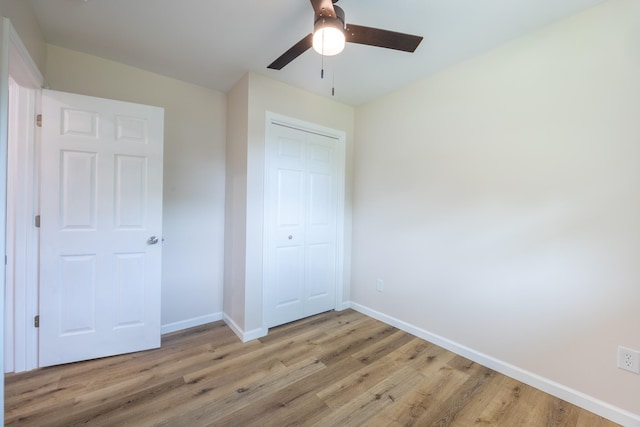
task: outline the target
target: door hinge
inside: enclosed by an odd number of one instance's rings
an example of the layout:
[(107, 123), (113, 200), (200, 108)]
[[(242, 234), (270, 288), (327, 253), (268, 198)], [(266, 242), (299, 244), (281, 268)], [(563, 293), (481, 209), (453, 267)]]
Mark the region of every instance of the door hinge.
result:
[(40, 316), (38, 315), (37, 314), (34, 318), (34, 326), (35, 328), (39, 328), (40, 324)]
[(36, 124), (38, 127), (42, 127), (42, 114), (38, 114), (36, 117)]
[(40, 215), (36, 215), (35, 218), (35, 226), (36, 228), (40, 228), (41, 217)]

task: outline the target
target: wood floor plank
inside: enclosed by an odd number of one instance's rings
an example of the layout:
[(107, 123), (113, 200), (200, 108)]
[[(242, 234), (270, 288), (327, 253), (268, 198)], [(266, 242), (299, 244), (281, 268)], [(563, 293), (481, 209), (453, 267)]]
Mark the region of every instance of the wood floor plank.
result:
[(397, 350), (398, 348), (411, 341), (416, 337), (402, 331), (397, 330), (381, 339), (379, 339), (375, 342), (359, 351), (356, 352), (351, 356), (366, 364), (372, 363), (387, 355)]
[(442, 404), (461, 387), (468, 378), (467, 375), (440, 362), (432, 365), (429, 375), (422, 374), (424, 380), (419, 384), (403, 399), (396, 405), (381, 412), (378, 417), (393, 425), (413, 426), (432, 425), (428, 423), (437, 418), (437, 412)]
[(313, 316), (270, 329), (267, 336), (259, 338), (259, 341), (265, 344), (283, 339), (286, 339), (300, 331), (306, 331), (311, 329), (315, 330), (332, 331), (339, 331), (344, 330), (354, 322), (358, 322), (362, 321), (362, 317), (356, 312), (352, 310), (345, 310), (343, 311), (332, 311)]
[(82, 426), (190, 426), (378, 426), (567, 426), (612, 427), (616, 424), (395, 328), (351, 310), (325, 313), (272, 329), (267, 336), (244, 344), (222, 321), (165, 335), (160, 349), (41, 369), (25, 373), (5, 375), (5, 421), (7, 426)]
[(323, 426), (331, 427), (336, 426), (355, 426), (364, 425), (377, 415), (381, 411), (387, 407), (396, 405), (398, 400), (408, 393), (415, 387), (424, 381), (424, 377), (411, 367), (404, 367), (390, 374), (386, 378), (352, 399), (346, 404), (333, 411), (327, 416), (316, 424), (318, 427)]
[(330, 365), (333, 363), (338, 363), (343, 359), (350, 356), (365, 347), (380, 340), (396, 331), (396, 328), (378, 322), (365, 327), (363, 324), (358, 327), (353, 327), (353, 323), (351, 324), (352, 328), (345, 333), (335, 337), (329, 341), (332, 345), (324, 347), (325, 349), (320, 356), (319, 360), (326, 365)]
[(240, 392), (242, 386), (251, 383), (265, 381), (265, 378), (271, 378), (278, 372), (282, 372), (287, 368), (273, 358), (256, 365), (250, 374), (243, 372), (229, 372), (219, 377), (202, 378), (189, 382), (182, 380), (182, 386), (157, 396), (152, 400), (145, 404), (145, 411), (141, 411), (134, 405), (129, 405), (116, 408), (111, 412), (102, 411), (97, 417), (92, 420), (92, 424), (101, 425), (121, 425), (130, 424), (138, 426), (147, 425), (161, 425), (169, 420), (175, 420), (176, 415), (180, 418), (196, 417), (196, 414), (207, 408), (211, 403), (219, 400), (221, 396), (234, 395)]
[[(273, 412), (283, 412), (291, 413), (290, 422), (297, 421), (297, 425), (305, 425), (309, 419), (316, 418), (305, 410), (292, 413), (287, 408), (294, 406), (296, 402), (305, 401), (316, 396), (316, 389), (324, 387), (363, 367), (362, 363), (352, 358), (347, 358), (341, 363), (328, 366), (324, 369), (290, 384), (286, 388), (264, 396), (259, 402), (255, 402), (251, 407), (245, 407), (242, 411), (236, 412), (221, 420), (217, 420), (214, 424), (231, 425), (240, 417), (251, 418), (260, 413), (262, 422), (270, 418)], [(265, 413), (262, 408), (269, 408)], [(281, 415), (275, 414), (278, 419)]]
[[(428, 345), (423, 341), (415, 338), (409, 342), (399, 347), (395, 351), (372, 363), (366, 364), (360, 369), (348, 375), (337, 381), (332, 382), (327, 388), (317, 390), (317, 395), (325, 401), (327, 405), (333, 408), (338, 408), (347, 404), (355, 397), (365, 392), (383, 380), (392, 373), (404, 367), (412, 367), (418, 371), (424, 368), (422, 364), (427, 363), (433, 367), (429, 361), (433, 361), (433, 351), (439, 347)], [(354, 353), (353, 358), (362, 362), (361, 351)]]
[(454, 425), (460, 411), (474, 400), (476, 395), (482, 393), (484, 385), (495, 378), (496, 373), (488, 368), (479, 365), (475, 365), (467, 371), (468, 379), (456, 389), (455, 393), (450, 394), (448, 398), (444, 399), (435, 406), (438, 409), (429, 415), (429, 420), (436, 425), (445, 426)]
[(189, 425), (200, 425), (204, 422), (212, 422), (233, 414), (233, 419), (238, 419), (242, 413), (247, 413), (244, 409), (259, 402), (264, 397), (276, 393), (280, 393), (291, 384), (316, 372), (326, 367), (315, 358), (311, 358), (298, 363), (256, 382), (243, 382), (242, 386), (228, 390), (224, 390), (216, 401), (198, 405), (194, 395), (190, 405), (195, 403), (197, 407), (193, 410), (189, 411), (187, 416), (180, 414), (175, 419), (169, 418), (158, 425), (170, 426), (185, 422)]
[(10, 412), (14, 410), (24, 411), (27, 406), (37, 402), (41, 405), (41, 399), (46, 395), (54, 393), (58, 388), (58, 384), (61, 376), (57, 374), (51, 375), (44, 374), (42, 378), (34, 377), (28, 378), (23, 382), (6, 383), (5, 404), (5, 411)]
[(304, 330), (293, 334), (285, 340), (284, 339), (278, 342), (271, 342), (271, 344), (265, 344), (265, 346), (271, 354), (273, 354), (286, 366), (294, 364), (312, 356), (319, 357), (321, 342), (327, 337), (327, 333), (322, 330), (313, 329), (309, 330)]
[(290, 393), (284, 391), (268, 396), (254, 402), (249, 406), (244, 407), (223, 418), (212, 419), (212, 425), (219, 426), (292, 426), (307, 424), (322, 418), (331, 411), (322, 400), (312, 393)]
[(476, 424), (484, 426), (493, 426), (500, 425), (503, 415), (518, 401), (514, 397), (513, 385), (518, 385), (516, 381), (502, 375), (495, 375), (492, 380), (487, 382), (483, 387), (482, 392), (477, 394), (472, 401), (463, 408), (457, 415), (454, 425), (467, 426)]

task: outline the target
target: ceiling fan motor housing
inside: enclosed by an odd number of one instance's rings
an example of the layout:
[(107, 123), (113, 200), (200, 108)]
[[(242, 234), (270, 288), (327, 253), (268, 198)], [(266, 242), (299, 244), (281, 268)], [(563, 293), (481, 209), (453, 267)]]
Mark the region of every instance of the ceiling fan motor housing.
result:
[(320, 26), (332, 26), (338, 28), (345, 29), (345, 13), (343, 9), (338, 6), (334, 5), (334, 9), (336, 17), (334, 18), (330, 17), (330, 15), (324, 16), (322, 13), (318, 15), (314, 15), (314, 31)]

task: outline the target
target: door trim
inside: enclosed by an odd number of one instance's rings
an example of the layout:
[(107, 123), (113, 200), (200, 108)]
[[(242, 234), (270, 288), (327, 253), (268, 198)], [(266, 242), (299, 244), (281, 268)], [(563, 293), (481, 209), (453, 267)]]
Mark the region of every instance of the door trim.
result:
[[(0, 329), (10, 328), (18, 345), (8, 344), (2, 339), (2, 359), (0, 364), (4, 367), (5, 351), (11, 351), (14, 359), (13, 367), (22, 370), (37, 368), (37, 331), (31, 322), (30, 313), (37, 309), (38, 290), (37, 277), (37, 263), (28, 261), (37, 259), (37, 231), (16, 233), (12, 242), (8, 242), (5, 232), (7, 224), (6, 209), (13, 203), (27, 206), (37, 203), (37, 186), (27, 185), (27, 193), (18, 192), (14, 200), (6, 201), (7, 182), (3, 180), (0, 184), (0, 206), (5, 226), (0, 234), (0, 241), (5, 242), (0, 258), (6, 255), (15, 263), (27, 266), (25, 289), (21, 292), (17, 292), (13, 289), (7, 290), (15, 293), (12, 319), (5, 319), (4, 309), (0, 321), (12, 320)], [(45, 80), (8, 18), (1, 17), (0, 22), (0, 43), (2, 50), (0, 93), (0, 160), (2, 171), (9, 173), (13, 173), (7, 163), (9, 104), (8, 106), (9, 76), (19, 86), (23, 96), (31, 99), (28, 106), (20, 106), (21, 121), (28, 126), (39, 111), (39, 91)], [(22, 127), (21, 143), (26, 152), (26, 160), (34, 169), (17, 171), (16, 181), (36, 172), (38, 131), (34, 124), (28, 129)], [(1, 275), (4, 285), (13, 284), (13, 277), (8, 281), (6, 267), (3, 266)], [(32, 183), (36, 176), (32, 175), (28, 181)], [(1, 173), (2, 179), (6, 177), (7, 173)], [(3, 291), (2, 298), (6, 297)]]
[(38, 313), (38, 273), (39, 233), (34, 223), (35, 216), (38, 212), (38, 172), (37, 131), (33, 121), (38, 108), (40, 91), (20, 86), (11, 79), (11, 95), (9, 116), (10, 130), (8, 142), (7, 183), (6, 251), (7, 255), (6, 276), (6, 292), (7, 304), (5, 308), (5, 372), (21, 372), (38, 368), (38, 331), (33, 324), (33, 319)]
[(269, 245), (267, 238), (268, 210), (267, 199), (270, 181), (270, 149), (272, 130), (273, 125), (285, 126), (303, 131), (317, 134), (334, 139), (338, 145), (337, 156), (337, 164), (336, 241), (336, 281), (335, 310), (342, 310), (349, 307), (349, 303), (345, 299), (345, 279), (346, 275), (345, 264), (345, 222), (346, 214), (345, 210), (346, 154), (346, 132), (268, 111), (265, 112), (265, 138), (263, 190), (263, 210), (265, 214), (263, 220), (263, 240), (262, 255), (263, 265), (262, 269), (263, 313), (262, 325), (266, 335), (267, 331), (267, 312), (268, 306), (265, 271), (264, 266), (267, 260)]

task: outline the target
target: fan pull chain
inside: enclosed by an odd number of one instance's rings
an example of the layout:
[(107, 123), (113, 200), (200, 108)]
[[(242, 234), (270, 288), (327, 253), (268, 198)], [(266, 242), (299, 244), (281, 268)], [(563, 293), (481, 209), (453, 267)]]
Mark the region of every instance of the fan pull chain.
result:
[(335, 96), (335, 71), (333, 72), (332, 81), (332, 88), (331, 90), (332, 96)]
[[(325, 42), (324, 37), (325, 39), (325, 34), (323, 30), (322, 35), (322, 44), (321, 63), (321, 79), (324, 79), (324, 48)], [(324, 19), (323, 22), (324, 24)]]
[[(324, 39), (325, 35), (323, 31), (322, 36), (322, 41), (321, 62), (321, 71), (320, 75), (321, 79), (324, 79), (324, 59), (325, 61), (324, 49), (325, 41)], [(335, 96), (335, 70), (332, 75), (332, 85), (331, 92), (332, 96)]]

